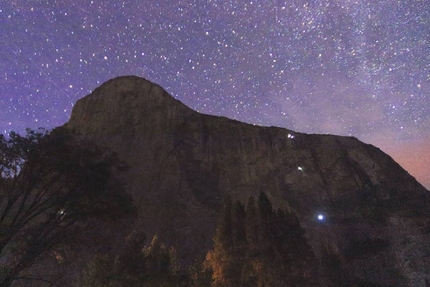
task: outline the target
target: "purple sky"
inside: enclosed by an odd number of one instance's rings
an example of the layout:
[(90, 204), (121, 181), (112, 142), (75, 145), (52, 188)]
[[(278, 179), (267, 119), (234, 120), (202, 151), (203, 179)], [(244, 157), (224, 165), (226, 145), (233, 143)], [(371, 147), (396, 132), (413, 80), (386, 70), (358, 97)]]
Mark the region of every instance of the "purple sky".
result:
[(95, 1), (72, 0), (54, 1), (7, 0), (0, 3), (0, 129), (4, 133), (39, 127), (52, 128), (67, 122), (74, 103), (108, 79), (122, 75), (138, 75), (157, 83), (178, 99), (199, 112), (225, 116), (254, 124), (279, 126), (307, 133), (326, 133), (354, 136), (367, 143), (374, 144), (389, 154), (422, 183), (430, 189), (430, 8), (428, 1), (416, 0), (394, 1), (350, 0), (228, 1), (222, 0), (178, 1)]

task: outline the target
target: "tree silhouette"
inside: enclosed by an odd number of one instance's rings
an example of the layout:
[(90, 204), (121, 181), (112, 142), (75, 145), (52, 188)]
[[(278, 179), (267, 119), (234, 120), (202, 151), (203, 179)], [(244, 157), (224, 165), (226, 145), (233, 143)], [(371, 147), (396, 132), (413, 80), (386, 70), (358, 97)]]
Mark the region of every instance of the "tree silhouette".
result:
[(205, 264), (213, 273), (213, 286), (318, 286), (316, 279), (316, 261), (306, 238), (305, 233), (294, 212), (274, 211), (270, 202), (265, 193), (260, 193), (256, 205), (253, 197), (249, 198), (247, 208), (237, 201), (233, 205), (230, 199), (226, 200), (220, 219), (214, 239), (214, 249), (208, 252)]
[(1, 265), (0, 286), (5, 287), (11, 285), (13, 281), (24, 278), (19, 275), (43, 257), (64, 246), (81, 242), (95, 220), (115, 220), (134, 213), (131, 198), (124, 192), (123, 185), (115, 175), (125, 167), (115, 155), (104, 150), (87, 141), (73, 136), (63, 129), (58, 129), (49, 134), (44, 131), (27, 131), (26, 137), (12, 132), (9, 138), (0, 135), (0, 259)]
[(235, 280), (235, 276), (233, 266), (234, 264), (232, 254), (233, 248), (232, 227), (232, 203), (230, 198), (227, 198), (224, 202), (220, 215), (220, 219), (218, 223), (213, 241), (214, 243), (214, 249), (208, 253), (206, 259), (209, 267), (212, 271), (213, 282), (213, 286), (233, 286)]
[(161, 287), (182, 286), (184, 279), (179, 272), (181, 267), (177, 261), (176, 250), (172, 247), (168, 247), (160, 241), (158, 237), (154, 236), (148, 246), (143, 245), (147, 238), (143, 232), (133, 231), (126, 239), (125, 244), (119, 254), (113, 256), (105, 254), (95, 256), (89, 264), (84, 276), (84, 287), (138, 287), (142, 286), (151, 287)]

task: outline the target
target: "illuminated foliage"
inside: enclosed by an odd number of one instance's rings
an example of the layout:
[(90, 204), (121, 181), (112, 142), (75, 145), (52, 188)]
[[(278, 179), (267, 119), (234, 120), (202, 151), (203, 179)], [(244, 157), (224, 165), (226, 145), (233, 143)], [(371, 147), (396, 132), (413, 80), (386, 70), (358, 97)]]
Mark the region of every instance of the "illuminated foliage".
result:
[(209, 262), (212, 272), (213, 282), (213, 286), (236, 286), (238, 279), (237, 277), (240, 276), (240, 263), (237, 257), (234, 256), (233, 252), (235, 252), (235, 238), (233, 238), (233, 232), (236, 226), (233, 226), (233, 220), (232, 203), (230, 198), (226, 198), (220, 218), (214, 239), (214, 250), (208, 252), (206, 260)]
[(243, 205), (238, 202), (232, 204), (229, 198), (225, 203), (214, 239), (214, 247), (207, 255), (204, 265), (212, 271), (212, 286), (222, 287), (235, 286), (317, 286), (315, 270), (315, 258), (306, 240), (304, 231), (294, 213), (290, 213), (279, 210), (275, 212), (270, 202), (264, 193), (261, 193), (256, 204), (253, 198), (249, 199), (246, 211)]
[(195, 260), (193, 264), (189, 267), (189, 276), (190, 286), (197, 287), (206, 287), (211, 286), (212, 278), (212, 273), (210, 269), (210, 266), (207, 266), (207, 261), (203, 262), (203, 263), (199, 260)]

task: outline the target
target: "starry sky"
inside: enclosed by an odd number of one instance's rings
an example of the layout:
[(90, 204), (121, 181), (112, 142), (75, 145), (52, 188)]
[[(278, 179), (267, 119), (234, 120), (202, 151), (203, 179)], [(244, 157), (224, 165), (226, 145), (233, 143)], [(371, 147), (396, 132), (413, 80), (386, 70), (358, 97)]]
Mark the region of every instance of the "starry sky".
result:
[(298, 132), (349, 135), (379, 147), (391, 156), (429, 189), (430, 182), (430, 4), (428, 0), (216, 0), (134, 0), (122, 1), (92, 0), (0, 0), (0, 131), (4, 133), (39, 127), (50, 129), (66, 122), (76, 101), (89, 93), (106, 80), (121, 75), (138, 75), (159, 84), (176, 98), (199, 112), (225, 116), (253, 124), (284, 127)]

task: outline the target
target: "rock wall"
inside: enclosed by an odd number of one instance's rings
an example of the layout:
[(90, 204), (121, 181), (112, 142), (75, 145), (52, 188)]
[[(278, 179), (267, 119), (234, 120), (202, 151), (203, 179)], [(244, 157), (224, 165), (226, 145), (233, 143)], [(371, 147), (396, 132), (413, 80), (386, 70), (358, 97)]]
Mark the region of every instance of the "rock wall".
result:
[[(276, 208), (291, 208), (297, 213), (316, 254), (321, 256), (321, 248), (331, 249), (342, 259), (345, 272), (363, 281), (381, 286), (424, 286), (424, 278), (430, 278), (430, 260), (428, 252), (430, 228), (428, 212), (430, 208), (429, 192), (387, 155), (375, 147), (365, 144), (354, 138), (329, 135), (308, 135), (281, 128), (254, 126), (225, 118), (199, 114), (173, 98), (157, 85), (139, 77), (127, 76), (110, 80), (76, 103), (70, 120), (65, 127), (117, 152), (131, 169), (126, 175), (127, 188), (133, 194), (140, 213), (139, 227), (151, 234), (158, 233), (165, 241), (177, 245), (185, 258), (191, 259), (204, 255), (211, 245), (220, 200), (226, 195), (244, 201), (264, 190)], [(414, 230), (414, 241), (404, 230)], [(326, 216), (323, 221), (317, 220), (317, 213)]]

